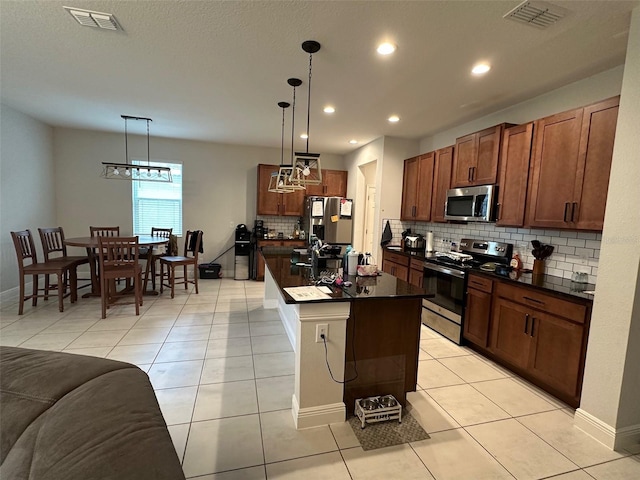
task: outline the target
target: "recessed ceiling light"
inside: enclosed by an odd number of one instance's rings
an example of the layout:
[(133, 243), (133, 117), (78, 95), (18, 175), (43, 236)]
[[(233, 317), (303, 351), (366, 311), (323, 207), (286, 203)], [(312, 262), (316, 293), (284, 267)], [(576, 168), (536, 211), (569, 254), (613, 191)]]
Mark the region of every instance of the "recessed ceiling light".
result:
[(354, 139), (350, 139), (352, 140), (349, 140), (349, 143), (353, 145), (353, 144), (357, 144), (358, 142), (358, 141)]
[(304, 133), (300, 135), (300, 138), (305, 139), (309, 138), (307, 134), (305, 133)]
[(387, 42), (380, 44), (377, 48), (377, 52), (382, 55), (388, 55), (394, 53), (396, 49), (396, 45), (393, 44), (388, 42)]
[(477, 75), (482, 75), (488, 72), (491, 68), (490, 64), (484, 63), (477, 63), (472, 69), (472, 74)]
[(388, 118), (388, 120), (389, 122), (394, 123), (398, 122), (400, 120), (398, 116), (397, 115), (393, 115)]
[(335, 108), (332, 106), (326, 106), (323, 111), (330, 114), (335, 112)]

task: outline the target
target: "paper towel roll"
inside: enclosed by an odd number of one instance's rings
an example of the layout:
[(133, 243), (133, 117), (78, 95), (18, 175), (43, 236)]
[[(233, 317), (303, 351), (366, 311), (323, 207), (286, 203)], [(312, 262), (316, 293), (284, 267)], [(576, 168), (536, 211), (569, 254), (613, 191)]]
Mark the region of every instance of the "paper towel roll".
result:
[(426, 252), (433, 252), (434, 250), (434, 237), (433, 232), (427, 232), (426, 237)]

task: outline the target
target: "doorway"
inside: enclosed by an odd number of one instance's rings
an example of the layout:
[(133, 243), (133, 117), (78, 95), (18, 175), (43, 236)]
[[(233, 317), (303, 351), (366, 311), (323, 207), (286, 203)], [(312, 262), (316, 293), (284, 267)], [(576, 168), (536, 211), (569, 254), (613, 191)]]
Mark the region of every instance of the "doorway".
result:
[(366, 185), (365, 210), (365, 227), (363, 233), (363, 251), (366, 252), (373, 253), (373, 238), (375, 221), (376, 191), (375, 185)]

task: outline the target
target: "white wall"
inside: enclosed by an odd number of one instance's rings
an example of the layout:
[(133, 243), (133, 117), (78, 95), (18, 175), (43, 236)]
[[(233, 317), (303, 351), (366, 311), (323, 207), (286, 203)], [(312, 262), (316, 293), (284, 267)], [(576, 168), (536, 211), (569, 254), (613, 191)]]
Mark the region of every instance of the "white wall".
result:
[(37, 228), (57, 226), (55, 211), (54, 166), (52, 151), (52, 128), (6, 105), (0, 105), (0, 136), (1, 140), (0, 157), (0, 252), (1, 256), (0, 279), (0, 292), (5, 292), (18, 286), (18, 271), (16, 255), (10, 233), (12, 231), (31, 229), (40, 259), (42, 255)]
[(640, 438), (640, 294), (640, 217), (636, 207), (640, 202), (640, 164), (638, 154), (640, 147), (639, 125), (640, 121), (640, 6), (633, 11), (623, 81), (602, 241), (599, 281), (596, 290), (591, 324), (581, 407), (576, 416), (582, 428), (597, 436), (598, 431), (618, 446), (631, 441), (637, 443)]
[(620, 66), (592, 76), (545, 94), (450, 129), (420, 140), (420, 153), (425, 153), (440, 148), (455, 144), (456, 138), (505, 122), (517, 124), (524, 123), (553, 114), (599, 101), (619, 94), (621, 89), (624, 66)]
[[(233, 244), (236, 224), (244, 223), (251, 229), (256, 215), (257, 163), (280, 164), (280, 149), (230, 145), (153, 137), (150, 140), (150, 160), (183, 162), (183, 230), (199, 229), (204, 231), (204, 252), (201, 263), (210, 261)], [(130, 234), (132, 227), (131, 182), (100, 179), (101, 161), (125, 162), (124, 134), (120, 134), (61, 128), (55, 128), (54, 133), (54, 151), (58, 200), (56, 206), (58, 221), (64, 228), (67, 236), (87, 235), (89, 225), (120, 225), (122, 234)], [(129, 157), (147, 159), (146, 137), (128, 134)], [(323, 168), (343, 169), (341, 156), (322, 155)], [(233, 275), (233, 249), (217, 261), (222, 264), (224, 275)]]

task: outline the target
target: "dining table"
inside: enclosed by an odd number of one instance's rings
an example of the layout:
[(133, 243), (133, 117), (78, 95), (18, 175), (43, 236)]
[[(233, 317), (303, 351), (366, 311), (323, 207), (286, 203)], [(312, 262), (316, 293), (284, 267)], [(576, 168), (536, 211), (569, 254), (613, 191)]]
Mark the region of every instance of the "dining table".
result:
[[(83, 298), (101, 296), (101, 291), (98, 267), (97, 268), (98, 254), (97, 250), (99, 246), (98, 240), (99, 236), (86, 236), (82, 237), (76, 237), (66, 238), (64, 242), (66, 246), (73, 247), (80, 247), (85, 248), (89, 259), (91, 287), (91, 291), (83, 295)], [(155, 247), (168, 244), (169, 238), (147, 235), (137, 235), (139, 247), (148, 247), (148, 257), (145, 272), (143, 287), (143, 294), (148, 295), (158, 295), (157, 290), (147, 290), (150, 272), (150, 266), (154, 259)]]

